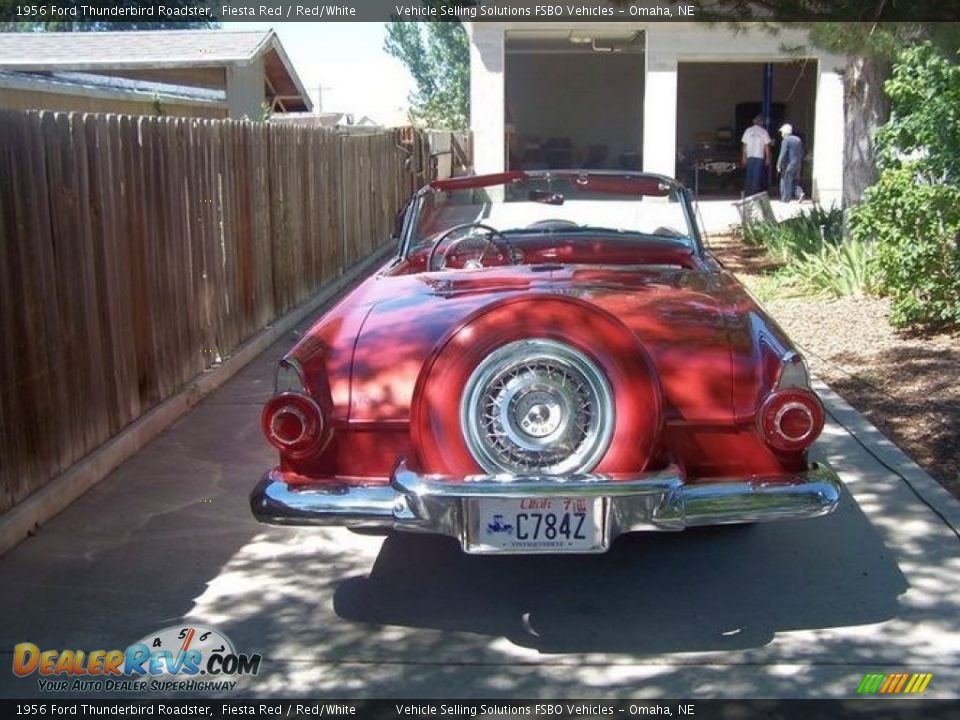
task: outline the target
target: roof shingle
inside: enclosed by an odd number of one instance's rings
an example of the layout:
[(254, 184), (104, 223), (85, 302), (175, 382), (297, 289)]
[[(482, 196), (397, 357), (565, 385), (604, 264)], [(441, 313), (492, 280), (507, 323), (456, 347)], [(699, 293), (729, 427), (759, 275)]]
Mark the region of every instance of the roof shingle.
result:
[(15, 69), (51, 69), (56, 66), (78, 68), (140, 66), (212, 65), (251, 60), (268, 41), (273, 31), (168, 30), (164, 31), (51, 32), (37, 33), (32, 32), (0, 33), (0, 68)]

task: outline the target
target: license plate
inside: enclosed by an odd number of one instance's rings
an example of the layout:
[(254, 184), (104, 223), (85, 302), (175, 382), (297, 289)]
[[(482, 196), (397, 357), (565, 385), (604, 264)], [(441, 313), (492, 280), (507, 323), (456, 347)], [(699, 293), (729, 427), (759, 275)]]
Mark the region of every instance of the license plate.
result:
[(546, 498), (498, 498), (467, 500), (464, 507), (467, 527), (464, 549), (471, 553), (567, 553), (602, 552), (608, 548), (604, 528), (604, 502), (602, 498), (550, 497)]

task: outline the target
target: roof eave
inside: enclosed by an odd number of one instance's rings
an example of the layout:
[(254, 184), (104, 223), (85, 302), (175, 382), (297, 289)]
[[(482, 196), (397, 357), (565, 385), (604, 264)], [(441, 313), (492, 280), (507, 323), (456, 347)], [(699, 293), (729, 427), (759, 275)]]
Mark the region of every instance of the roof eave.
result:
[(0, 62), (0, 70), (6, 70), (28, 72), (40, 72), (61, 69), (66, 69), (79, 71), (109, 69), (137, 69), (152, 68), (166, 69), (170, 68), (219, 67), (230, 65), (249, 63), (250, 58), (223, 59), (218, 58), (209, 60), (153, 60), (121, 61), (111, 60), (78, 62), (70, 60), (48, 61), (41, 63), (29, 61), (8, 61)]
[(229, 104), (224, 100), (191, 97), (160, 91), (142, 91), (90, 86), (59, 81), (52, 79), (48, 81), (32, 77), (15, 78), (4, 74), (0, 79), (0, 86), (11, 89), (82, 97), (147, 103), (159, 100), (174, 104), (196, 106), (222, 108), (226, 109)]
[(303, 98), (304, 104), (308, 112), (312, 111), (313, 107), (312, 101), (308, 93), (299, 76), (295, 70), (275, 32), (271, 29), (268, 35), (257, 49), (255, 56), (259, 56), (264, 54), (269, 50), (275, 51), (288, 75), (293, 82), (299, 94)]

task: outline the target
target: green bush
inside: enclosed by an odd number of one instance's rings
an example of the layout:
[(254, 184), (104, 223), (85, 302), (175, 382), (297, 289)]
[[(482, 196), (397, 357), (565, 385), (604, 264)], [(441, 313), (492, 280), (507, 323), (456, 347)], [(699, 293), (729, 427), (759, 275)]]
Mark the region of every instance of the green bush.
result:
[(898, 169), (907, 164), (912, 165), (925, 182), (937, 182), (960, 183), (960, 67), (956, 64), (958, 55), (951, 60), (943, 56), (928, 42), (911, 48), (901, 53), (885, 88), (891, 104), (891, 118), (875, 135), (880, 169)]
[(875, 242), (884, 287), (891, 297), (891, 322), (896, 326), (935, 329), (960, 328), (960, 67), (937, 54), (928, 43), (906, 51), (900, 56), (892, 77), (885, 86), (891, 102), (891, 119), (876, 135), (881, 174), (877, 183), (867, 191), (863, 204), (851, 210), (851, 235), (863, 242)]
[(932, 329), (960, 328), (960, 186), (947, 184), (928, 184), (919, 180), (914, 169), (909, 164), (897, 169), (884, 170), (877, 184), (868, 190), (865, 202), (851, 211), (851, 231), (854, 238), (863, 243), (874, 242), (876, 246), (883, 287), (891, 298), (891, 322), (898, 327), (926, 327)]

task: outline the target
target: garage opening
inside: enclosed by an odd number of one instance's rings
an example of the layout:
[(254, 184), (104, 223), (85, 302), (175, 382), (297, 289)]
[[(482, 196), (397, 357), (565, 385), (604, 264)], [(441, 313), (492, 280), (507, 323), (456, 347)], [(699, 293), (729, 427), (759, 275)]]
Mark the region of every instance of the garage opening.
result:
[(678, 65), (677, 112), (677, 176), (702, 196), (739, 198), (744, 186), (744, 171), (739, 165), (741, 154), (741, 136), (756, 115), (762, 113), (765, 92), (770, 102), (770, 115), (767, 128), (774, 143), (768, 176), (771, 198), (779, 197), (777, 186), (778, 178), (773, 171), (780, 143), (779, 127), (786, 122), (792, 125), (795, 133), (804, 141), (805, 158), (799, 182), (811, 195), (817, 67), (817, 61), (812, 59), (773, 63), (739, 62), (683, 62)]
[(511, 169), (614, 168), (640, 170), (642, 165), (644, 73), (644, 37), (641, 31), (597, 29), (587, 30), (508, 31), (505, 41), (505, 114), (507, 167)]

